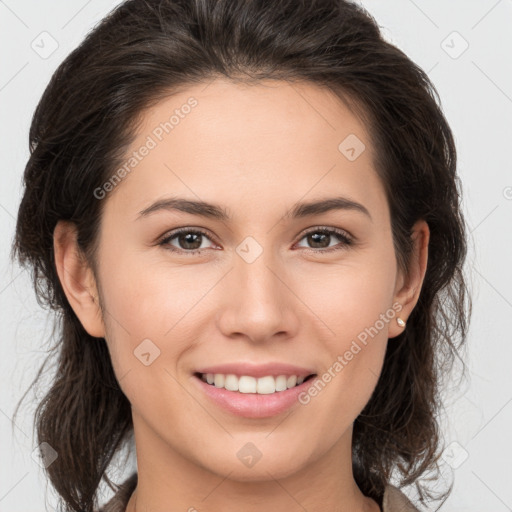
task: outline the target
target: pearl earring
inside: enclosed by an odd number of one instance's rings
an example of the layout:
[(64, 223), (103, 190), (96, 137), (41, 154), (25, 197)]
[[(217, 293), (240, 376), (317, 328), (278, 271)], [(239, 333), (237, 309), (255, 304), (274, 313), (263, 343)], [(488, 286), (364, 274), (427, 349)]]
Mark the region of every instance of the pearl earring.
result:
[(397, 322), (400, 327), (405, 327), (406, 323), (402, 318), (398, 317), (397, 318)]

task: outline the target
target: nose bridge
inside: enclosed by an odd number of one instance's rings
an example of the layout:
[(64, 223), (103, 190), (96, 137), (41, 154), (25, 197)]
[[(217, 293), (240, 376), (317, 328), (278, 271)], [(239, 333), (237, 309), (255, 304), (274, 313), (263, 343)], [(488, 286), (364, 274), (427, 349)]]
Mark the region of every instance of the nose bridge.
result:
[(286, 282), (284, 274), (280, 276), (282, 267), (271, 249), (266, 249), (252, 237), (247, 237), (236, 249), (234, 260), (234, 267), (229, 277), (229, 296), (227, 302), (224, 302), (224, 310), (221, 314), (221, 322), (220, 326), (225, 335), (235, 333), (243, 333), (254, 341), (266, 339), (279, 332), (291, 330), (293, 321), (290, 305), (290, 292), (282, 281)]
[[(243, 256), (239, 256), (238, 260), (235, 265), (235, 275), (240, 280), (242, 296), (244, 295), (251, 299), (258, 299), (258, 304), (269, 304), (274, 301), (278, 304), (278, 298), (282, 284), (276, 276), (280, 272), (276, 264), (276, 259), (271, 249), (261, 251), (263, 252), (253, 260), (246, 260)], [(251, 247), (250, 252), (255, 251)]]

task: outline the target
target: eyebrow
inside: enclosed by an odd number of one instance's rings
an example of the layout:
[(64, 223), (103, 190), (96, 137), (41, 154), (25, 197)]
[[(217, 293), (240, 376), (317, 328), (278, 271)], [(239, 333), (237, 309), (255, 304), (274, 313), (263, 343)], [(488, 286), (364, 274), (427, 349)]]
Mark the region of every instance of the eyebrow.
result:
[[(139, 213), (138, 219), (142, 218), (161, 210), (175, 210), (203, 217), (225, 221), (230, 220), (230, 216), (227, 210), (218, 205), (201, 201), (178, 198), (166, 198), (157, 201), (141, 211)], [(315, 201), (299, 203), (293, 206), (293, 208), (283, 216), (287, 219), (292, 218), (302, 218), (320, 214), (335, 210), (347, 210), (360, 212), (372, 219), (370, 214), (366, 207), (359, 203), (344, 197), (333, 197)]]

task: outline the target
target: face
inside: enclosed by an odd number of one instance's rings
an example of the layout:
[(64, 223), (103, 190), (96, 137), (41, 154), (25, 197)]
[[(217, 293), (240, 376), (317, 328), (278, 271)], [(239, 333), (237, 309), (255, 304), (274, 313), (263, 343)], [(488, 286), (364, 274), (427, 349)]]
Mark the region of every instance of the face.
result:
[[(284, 476), (349, 447), (352, 424), (370, 398), (380, 373), (388, 339), (402, 332), (396, 322), (404, 280), (397, 268), (385, 191), (373, 165), (373, 151), (365, 127), (335, 95), (312, 84), (290, 85), (283, 82), (264, 82), (252, 87), (220, 80), (193, 86), (158, 103), (145, 113), (138, 135), (126, 157), (125, 178), (100, 200), (105, 202), (99, 239), (97, 283), (103, 308), (101, 324), (120, 386), (132, 405), (136, 442), (145, 444), (156, 459), (170, 458), (239, 480)], [(229, 363), (234, 367), (225, 372), (253, 377), (285, 375), (287, 384), (294, 384), (292, 374), (316, 374), (298, 387), (272, 394), (251, 394), (221, 389), (222, 376), (211, 386), (196, 373)], [(169, 199), (210, 203), (218, 208), (203, 208), (169, 203)], [(330, 208), (299, 207), (331, 199)], [(231, 380), (249, 390), (253, 379)], [(244, 462), (246, 455), (261, 456), (253, 466)], [(274, 363), (301, 368), (277, 367), (259, 368)]]

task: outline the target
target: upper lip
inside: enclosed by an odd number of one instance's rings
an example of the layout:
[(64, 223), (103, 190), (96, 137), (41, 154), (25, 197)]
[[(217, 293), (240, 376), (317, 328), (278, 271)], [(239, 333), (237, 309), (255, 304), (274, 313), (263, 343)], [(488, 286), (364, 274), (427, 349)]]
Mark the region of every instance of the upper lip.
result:
[(283, 375), (288, 376), (295, 375), (299, 377), (306, 377), (310, 375), (315, 374), (314, 370), (285, 363), (273, 362), (265, 364), (257, 365), (251, 363), (241, 362), (236, 363), (228, 363), (199, 368), (196, 372), (203, 374), (211, 373), (212, 374), (233, 374), (239, 376), (247, 376), (262, 377), (275, 375), (276, 376)]

